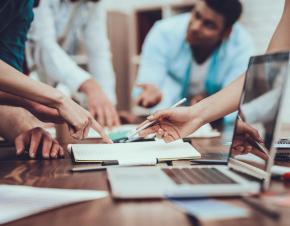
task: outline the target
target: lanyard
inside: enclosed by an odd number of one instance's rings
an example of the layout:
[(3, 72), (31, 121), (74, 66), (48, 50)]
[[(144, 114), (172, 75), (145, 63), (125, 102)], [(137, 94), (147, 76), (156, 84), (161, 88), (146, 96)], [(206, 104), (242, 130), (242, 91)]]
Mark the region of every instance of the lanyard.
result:
[(210, 66), (207, 74), (207, 78), (205, 81), (205, 88), (207, 92), (208, 95), (211, 95), (215, 93), (219, 90), (219, 86), (217, 81), (217, 77), (218, 65), (218, 57), (219, 49), (215, 50), (214, 54), (213, 54)]
[[(216, 82), (216, 76), (218, 68), (218, 55), (219, 49), (215, 50), (211, 58), (211, 60), (207, 74), (205, 82), (205, 88), (208, 94), (210, 95), (218, 91), (218, 86)], [(192, 70), (192, 64), (188, 64), (188, 66), (186, 70), (186, 74), (182, 84), (181, 98), (188, 97), (189, 84)]]

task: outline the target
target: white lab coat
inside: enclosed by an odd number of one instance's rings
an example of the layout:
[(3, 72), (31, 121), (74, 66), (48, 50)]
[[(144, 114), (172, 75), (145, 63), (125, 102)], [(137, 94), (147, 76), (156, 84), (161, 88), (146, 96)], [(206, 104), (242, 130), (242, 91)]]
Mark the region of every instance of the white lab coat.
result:
[[(190, 13), (185, 13), (156, 22), (146, 38), (142, 50), (140, 66), (137, 79), (137, 83), (151, 83), (158, 87), (161, 91), (163, 95), (163, 99), (158, 105), (150, 110), (154, 111), (165, 108), (172, 105), (182, 98), (187, 96), (187, 91), (189, 87), (190, 79), (192, 72), (192, 51), (186, 39), (186, 34), (191, 15)], [(246, 70), (250, 57), (254, 52), (254, 45), (250, 36), (244, 28), (238, 23), (234, 25), (233, 30), (229, 38), (223, 41), (219, 48), (217, 48), (210, 58), (210, 62), (204, 84), (207, 93), (211, 95), (223, 88), (237, 78), (240, 74)], [(133, 97), (137, 97), (140, 93), (140, 89), (134, 88)]]
[[(74, 14), (73, 10), (76, 4), (66, 0), (44, 0), (35, 11), (35, 18), (28, 36), (28, 65), (35, 65), (38, 73), (42, 78), (45, 77), (46, 82), (53, 84), (58, 83), (62, 83), (68, 87), (72, 94), (75, 94), (79, 89), (82, 83), (93, 76), (112, 102), (116, 104), (115, 81), (115, 76), (112, 64), (110, 48), (107, 35), (106, 20), (106, 15), (102, 3), (82, 2)], [(88, 71), (82, 70), (70, 56), (75, 54), (75, 47), (80, 41), (84, 47), (88, 65)], [(71, 14), (75, 15), (69, 32), (65, 32)], [(60, 46), (58, 40), (65, 33), (67, 34), (64, 45)]]

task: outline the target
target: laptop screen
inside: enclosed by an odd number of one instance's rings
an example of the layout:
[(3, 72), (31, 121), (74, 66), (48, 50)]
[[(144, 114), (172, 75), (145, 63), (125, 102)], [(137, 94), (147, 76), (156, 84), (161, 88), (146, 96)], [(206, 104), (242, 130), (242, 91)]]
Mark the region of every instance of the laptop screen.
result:
[(240, 102), (238, 114), (235, 124), (235, 128), (230, 151), (229, 162), (234, 164), (230, 167), (264, 180), (269, 177), (269, 164), (273, 165), (273, 159), (276, 151), (271, 149), (274, 134), (282, 96), (288, 72), (289, 53), (277, 53), (273, 54), (253, 57), (250, 60), (243, 91)]

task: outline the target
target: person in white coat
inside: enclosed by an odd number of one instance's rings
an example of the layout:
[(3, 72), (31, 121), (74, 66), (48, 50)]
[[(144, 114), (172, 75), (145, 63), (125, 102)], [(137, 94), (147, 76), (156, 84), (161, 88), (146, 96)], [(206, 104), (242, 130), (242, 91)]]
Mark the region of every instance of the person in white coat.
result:
[[(120, 122), (116, 109), (115, 76), (111, 59), (111, 55), (106, 26), (106, 17), (102, 2), (90, 0), (46, 0), (40, 2), (39, 6), (35, 11), (35, 18), (28, 36), (28, 43), (27, 60), (30, 70), (35, 70), (40, 78), (51, 85), (64, 84), (73, 96), (80, 92), (85, 96), (87, 108), (95, 117), (101, 125), (111, 127), (118, 126)], [(72, 56), (77, 55), (80, 45), (83, 50), (83, 55), (87, 68), (85, 71)]]
[[(157, 137), (161, 138), (168, 142), (170, 142), (185, 137), (195, 131), (203, 125), (220, 118), (238, 109), (240, 103), (240, 99), (245, 79), (245, 73), (222, 90), (215, 94), (190, 107), (182, 107), (171, 109), (162, 110), (147, 118), (150, 121), (158, 120), (158, 124), (144, 130), (140, 135), (145, 137), (146, 136), (153, 133), (157, 133)], [(272, 53), (286, 51), (290, 51), (290, 34), (289, 30), (290, 26), (290, 0), (285, 0), (284, 10), (282, 15), (266, 51), (266, 53)], [(259, 141), (259, 139), (253, 135), (253, 139)]]
[(204, 98), (217, 92), (229, 84), (239, 76), (246, 68), (248, 64), (250, 56), (254, 54), (254, 46), (252, 38), (246, 30), (237, 22), (242, 12), (242, 6), (239, 0), (197, 0), (191, 13), (187, 13), (164, 19), (156, 23), (150, 31), (144, 43), (141, 55), (140, 67), (138, 72), (137, 83), (141, 89), (135, 88), (133, 95), (137, 100), (136, 102), (141, 106), (148, 108), (152, 107), (151, 112), (169, 107), (182, 98), (187, 97), (191, 105), (195, 104)]

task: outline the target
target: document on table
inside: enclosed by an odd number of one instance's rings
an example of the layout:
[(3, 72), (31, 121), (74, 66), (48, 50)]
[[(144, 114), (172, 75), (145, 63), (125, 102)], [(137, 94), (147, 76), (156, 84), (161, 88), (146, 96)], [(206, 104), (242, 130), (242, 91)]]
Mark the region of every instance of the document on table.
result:
[(153, 165), (157, 163), (157, 161), (161, 162), (162, 161), (200, 158), (200, 153), (195, 149), (188, 143), (181, 140), (170, 143), (165, 143), (161, 140), (158, 141), (146, 142), (120, 143), (116, 144), (72, 144), (71, 147), (75, 162), (95, 162), (114, 161), (118, 161), (120, 165), (131, 165), (129, 164), (138, 165)]
[(84, 190), (62, 189), (40, 188), (26, 186), (10, 185), (0, 185), (0, 224), (2, 224), (23, 218), (32, 215), (49, 210), (63, 206), (76, 203), (98, 199), (105, 198), (108, 194), (104, 191)]
[(196, 218), (200, 220), (206, 221), (215, 220), (220, 220), (238, 218), (245, 218), (250, 216), (250, 214), (248, 210), (244, 208), (234, 205), (219, 201), (218, 201), (211, 199), (170, 199), (171, 202), (179, 209), (187, 214)]
[(193, 133), (186, 137), (189, 138), (212, 138), (221, 136), (221, 133), (217, 131), (218, 130), (212, 128), (210, 124), (205, 124)]
[[(108, 136), (113, 140), (123, 138), (127, 136), (132, 130), (136, 129), (138, 125), (130, 124), (125, 124), (127, 125), (122, 125), (118, 127), (111, 130), (110, 130), (106, 128), (105, 131)], [(101, 136), (95, 130), (91, 129), (90, 128), (87, 138), (101, 138)]]

